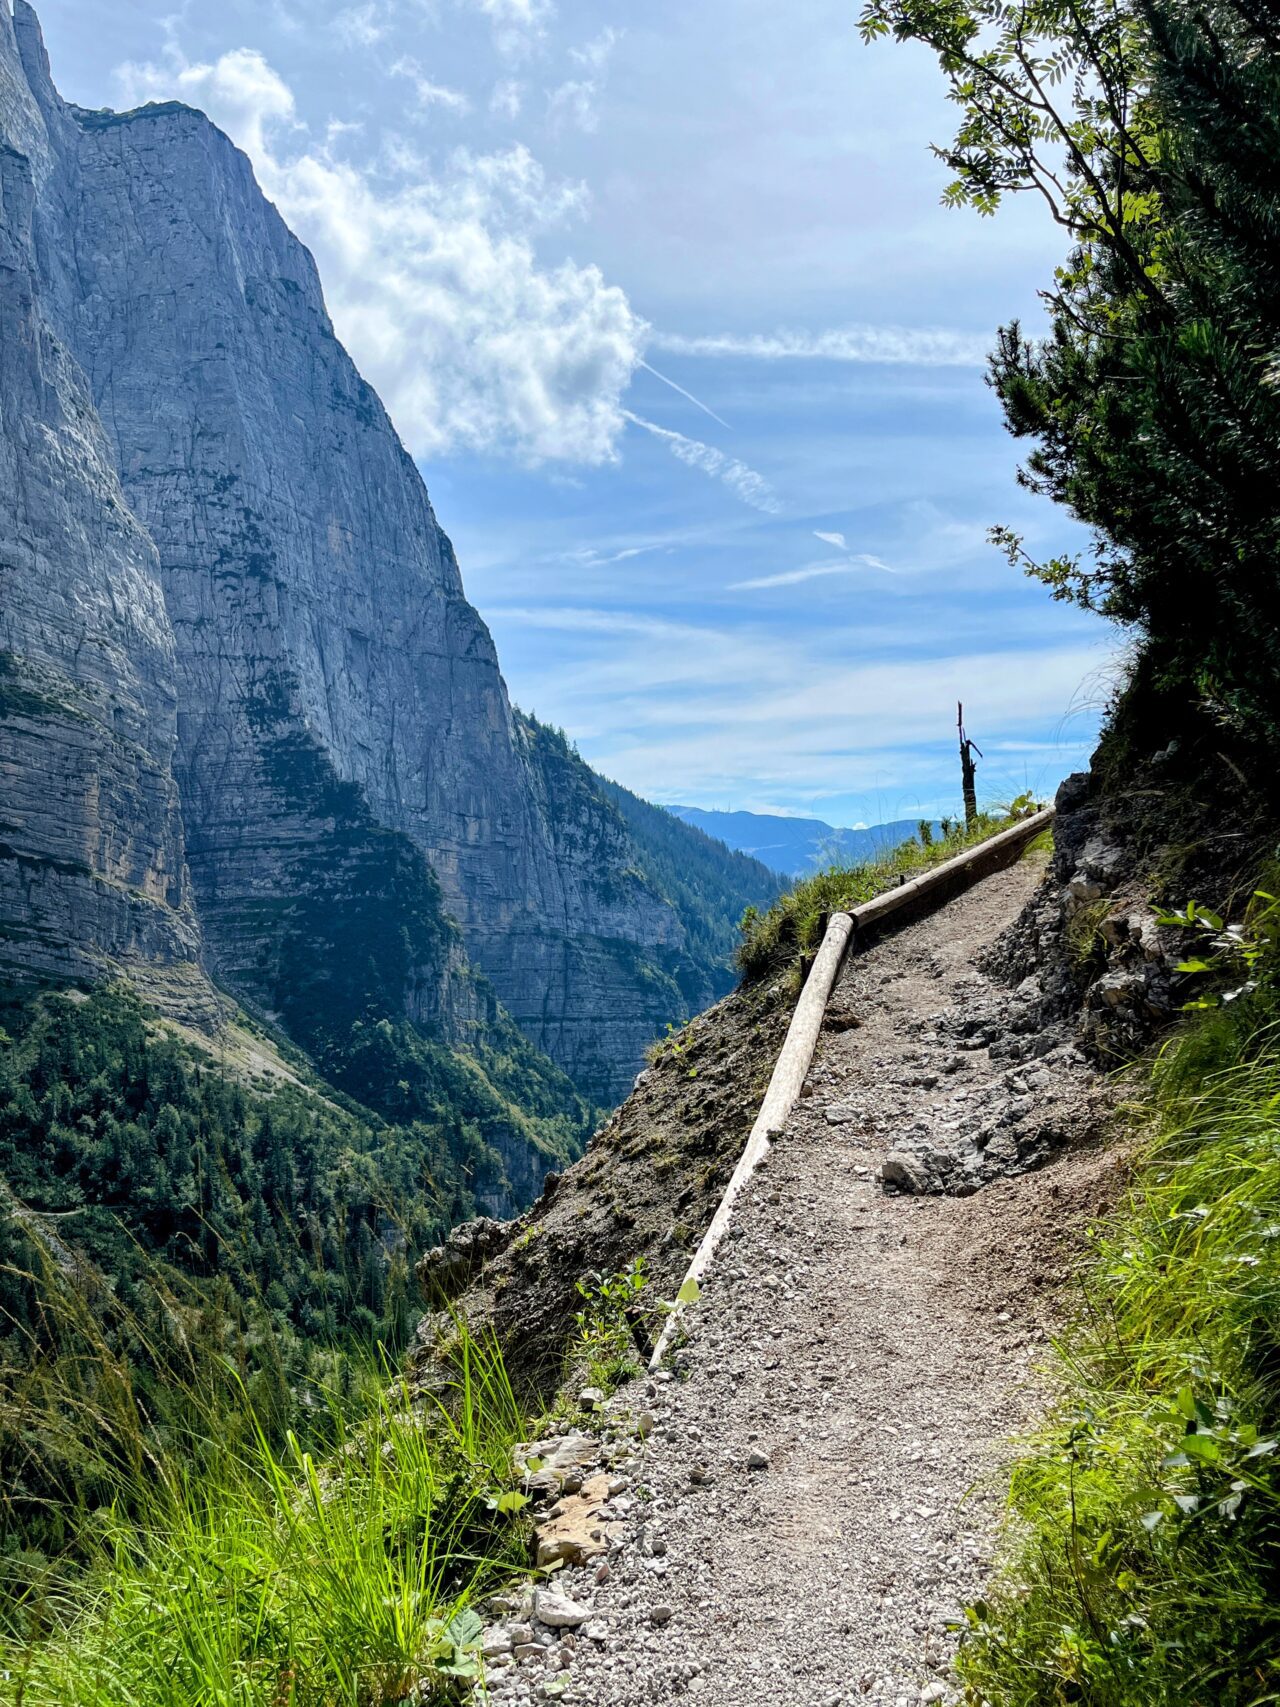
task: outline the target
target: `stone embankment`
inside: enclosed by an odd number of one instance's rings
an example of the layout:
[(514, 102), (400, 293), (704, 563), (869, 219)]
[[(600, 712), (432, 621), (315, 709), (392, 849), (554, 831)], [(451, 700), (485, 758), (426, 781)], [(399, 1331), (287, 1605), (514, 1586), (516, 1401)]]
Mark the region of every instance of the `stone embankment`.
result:
[(1098, 1145), (1111, 1096), (1066, 1017), (1047, 1018), (1046, 994), (1034, 973), (1014, 984), (979, 962), (1032, 898), (1043, 869), (1026, 860), (848, 961), (837, 986), (804, 1092), (766, 1162), (747, 1185), (671, 1366), (604, 1397), (587, 1392), (575, 1432), (532, 1445), (542, 1566), (562, 1561), (555, 1575), (497, 1604), (486, 1637), (487, 1698), (511, 1705), (558, 1699), (591, 1707), (696, 1699), (718, 1707), (753, 1699), (803, 1707), (908, 1706), (955, 1698), (951, 1667), (964, 1604), (980, 1594), (990, 1569), (998, 1505), (993, 1478), (1011, 1433), (1044, 1402), (1034, 1371), (1080, 1223), (1108, 1202), (1119, 1168)]

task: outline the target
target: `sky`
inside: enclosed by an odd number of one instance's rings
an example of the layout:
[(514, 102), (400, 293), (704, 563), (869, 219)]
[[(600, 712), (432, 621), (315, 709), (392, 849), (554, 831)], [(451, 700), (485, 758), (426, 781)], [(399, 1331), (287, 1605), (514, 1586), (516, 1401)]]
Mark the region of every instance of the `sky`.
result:
[(928, 148), (955, 128), (939, 72), (923, 49), (859, 42), (852, 0), (360, 0), (184, 0), (47, 0), (39, 7), (57, 83), (67, 98), (96, 108), (178, 97), (204, 109), (248, 152), (263, 188), (316, 256), (334, 324), (417, 460), (518, 705), (565, 729), (596, 768), (656, 802), (815, 815), (840, 825), (954, 811), (959, 799), (955, 700), (982, 752), (978, 792), (990, 802), (1052, 787), (1086, 760), (1122, 666), (1121, 635), (1098, 619), (1051, 600), (986, 541), (992, 523), (1014, 525), (1039, 557), (1081, 547), (1082, 532), (1065, 513), (1015, 486), (1018, 449), (1005, 433), (982, 366), (997, 326), (1017, 316), (1034, 332), (1044, 323), (1036, 292), (1062, 257), (1062, 238), (1039, 206), (1015, 201), (990, 220), (939, 205), (947, 174)]

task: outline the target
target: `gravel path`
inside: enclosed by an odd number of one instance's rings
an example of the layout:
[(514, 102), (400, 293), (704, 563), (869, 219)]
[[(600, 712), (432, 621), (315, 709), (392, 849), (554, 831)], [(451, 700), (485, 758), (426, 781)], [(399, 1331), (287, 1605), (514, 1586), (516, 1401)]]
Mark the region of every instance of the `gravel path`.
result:
[(951, 1700), (952, 1629), (964, 1603), (983, 1591), (999, 1498), (980, 1484), (1037, 1398), (1031, 1373), (1044, 1333), (1045, 1205), (1068, 1189), (1080, 1152), (967, 1197), (886, 1193), (879, 1173), (907, 1131), (936, 1126), (944, 1149), (959, 1129), (1026, 1130), (1028, 1104), (1069, 1126), (1093, 1093), (1089, 1069), (1064, 1042), (1029, 1037), (1011, 1048), (992, 1016), (1018, 1000), (974, 971), (974, 959), (1015, 916), (1040, 874), (1026, 862), (987, 880), (937, 913), (851, 959), (831, 1004), (831, 1019), (849, 1029), (823, 1032), (805, 1097), (743, 1201), (714, 1265), (673, 1376), (635, 1383), (612, 1399), (611, 1414), (653, 1425), (640, 1458), (612, 1454), (629, 1484), (610, 1509), (622, 1522), (608, 1565), (565, 1570), (556, 1586), (591, 1610), (590, 1622), (544, 1657), (530, 1653), (490, 1684), (494, 1701), (558, 1699), (601, 1707), (694, 1698), (715, 1707), (777, 1702), (796, 1707)]

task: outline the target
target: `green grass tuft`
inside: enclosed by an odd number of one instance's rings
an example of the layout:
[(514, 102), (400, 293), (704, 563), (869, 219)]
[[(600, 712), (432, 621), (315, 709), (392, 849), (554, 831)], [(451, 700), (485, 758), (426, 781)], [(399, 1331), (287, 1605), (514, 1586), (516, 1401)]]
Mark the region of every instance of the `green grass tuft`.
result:
[[(0, 1449), (9, 1466), (25, 1460), (24, 1500), (0, 1499), (0, 1702), (6, 1707), (387, 1707), (400, 1702), (447, 1703), (481, 1672), (477, 1599), (528, 1568), (524, 1499), (512, 1486), (512, 1448), (526, 1426), (498, 1350), (458, 1327), (445, 1378), (431, 1394), (415, 1395), (386, 1367), (344, 1371), (341, 1386), (308, 1395), (315, 1415), (305, 1437), (264, 1415), (249, 1388), (211, 1354), (193, 1360), (157, 1424), (132, 1373), (89, 1306), (76, 1303), (78, 1281), (54, 1266), (40, 1292), (56, 1344), (49, 1354), (6, 1369), (0, 1388)], [(65, 1530), (63, 1552), (49, 1553), (50, 1513), (32, 1510), (32, 1458), (73, 1467), (92, 1497), (80, 1503), (62, 1480), (48, 1486)]]

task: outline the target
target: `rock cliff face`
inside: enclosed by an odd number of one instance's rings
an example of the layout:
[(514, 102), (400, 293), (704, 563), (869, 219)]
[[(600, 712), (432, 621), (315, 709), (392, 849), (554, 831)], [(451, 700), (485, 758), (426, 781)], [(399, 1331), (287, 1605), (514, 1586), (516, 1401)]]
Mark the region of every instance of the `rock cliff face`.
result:
[(5, 915), (15, 968), (68, 972), (89, 961), (195, 966), (201, 953), (219, 980), (284, 1023), (303, 1044), (335, 1039), (372, 1006), (451, 1042), (474, 1036), (492, 1001), (470, 973), (478, 967), (527, 1035), (598, 1101), (614, 1100), (632, 1079), (645, 1046), (708, 975), (694, 964), (680, 911), (642, 871), (629, 828), (586, 767), (542, 752), (510, 706), (488, 630), (464, 596), (457, 564), (412, 459), (332, 331), (313, 261), (260, 192), (248, 161), (205, 116), (174, 102), (120, 114), (68, 107), (54, 89), (34, 13), (20, 0), (10, 23), (0, 0), (4, 125), (5, 469), (21, 470), (19, 513), (0, 515), (5, 596), (7, 803), (26, 840), (7, 830)]
[(114, 454), (93, 405), (86, 378), (62, 332), (72, 298), (62, 262), (67, 247), (51, 243), (62, 183), (60, 150), (28, 85), (8, 9), (0, 5), (0, 977), (18, 972), (56, 979), (92, 976), (126, 966), (154, 987), (162, 979), (169, 1005), (207, 1011), (212, 999), (198, 972), (199, 938), (184, 859), (179, 800), (172, 767), (175, 740), (175, 653), (154, 545), (127, 507), (117, 477)]

